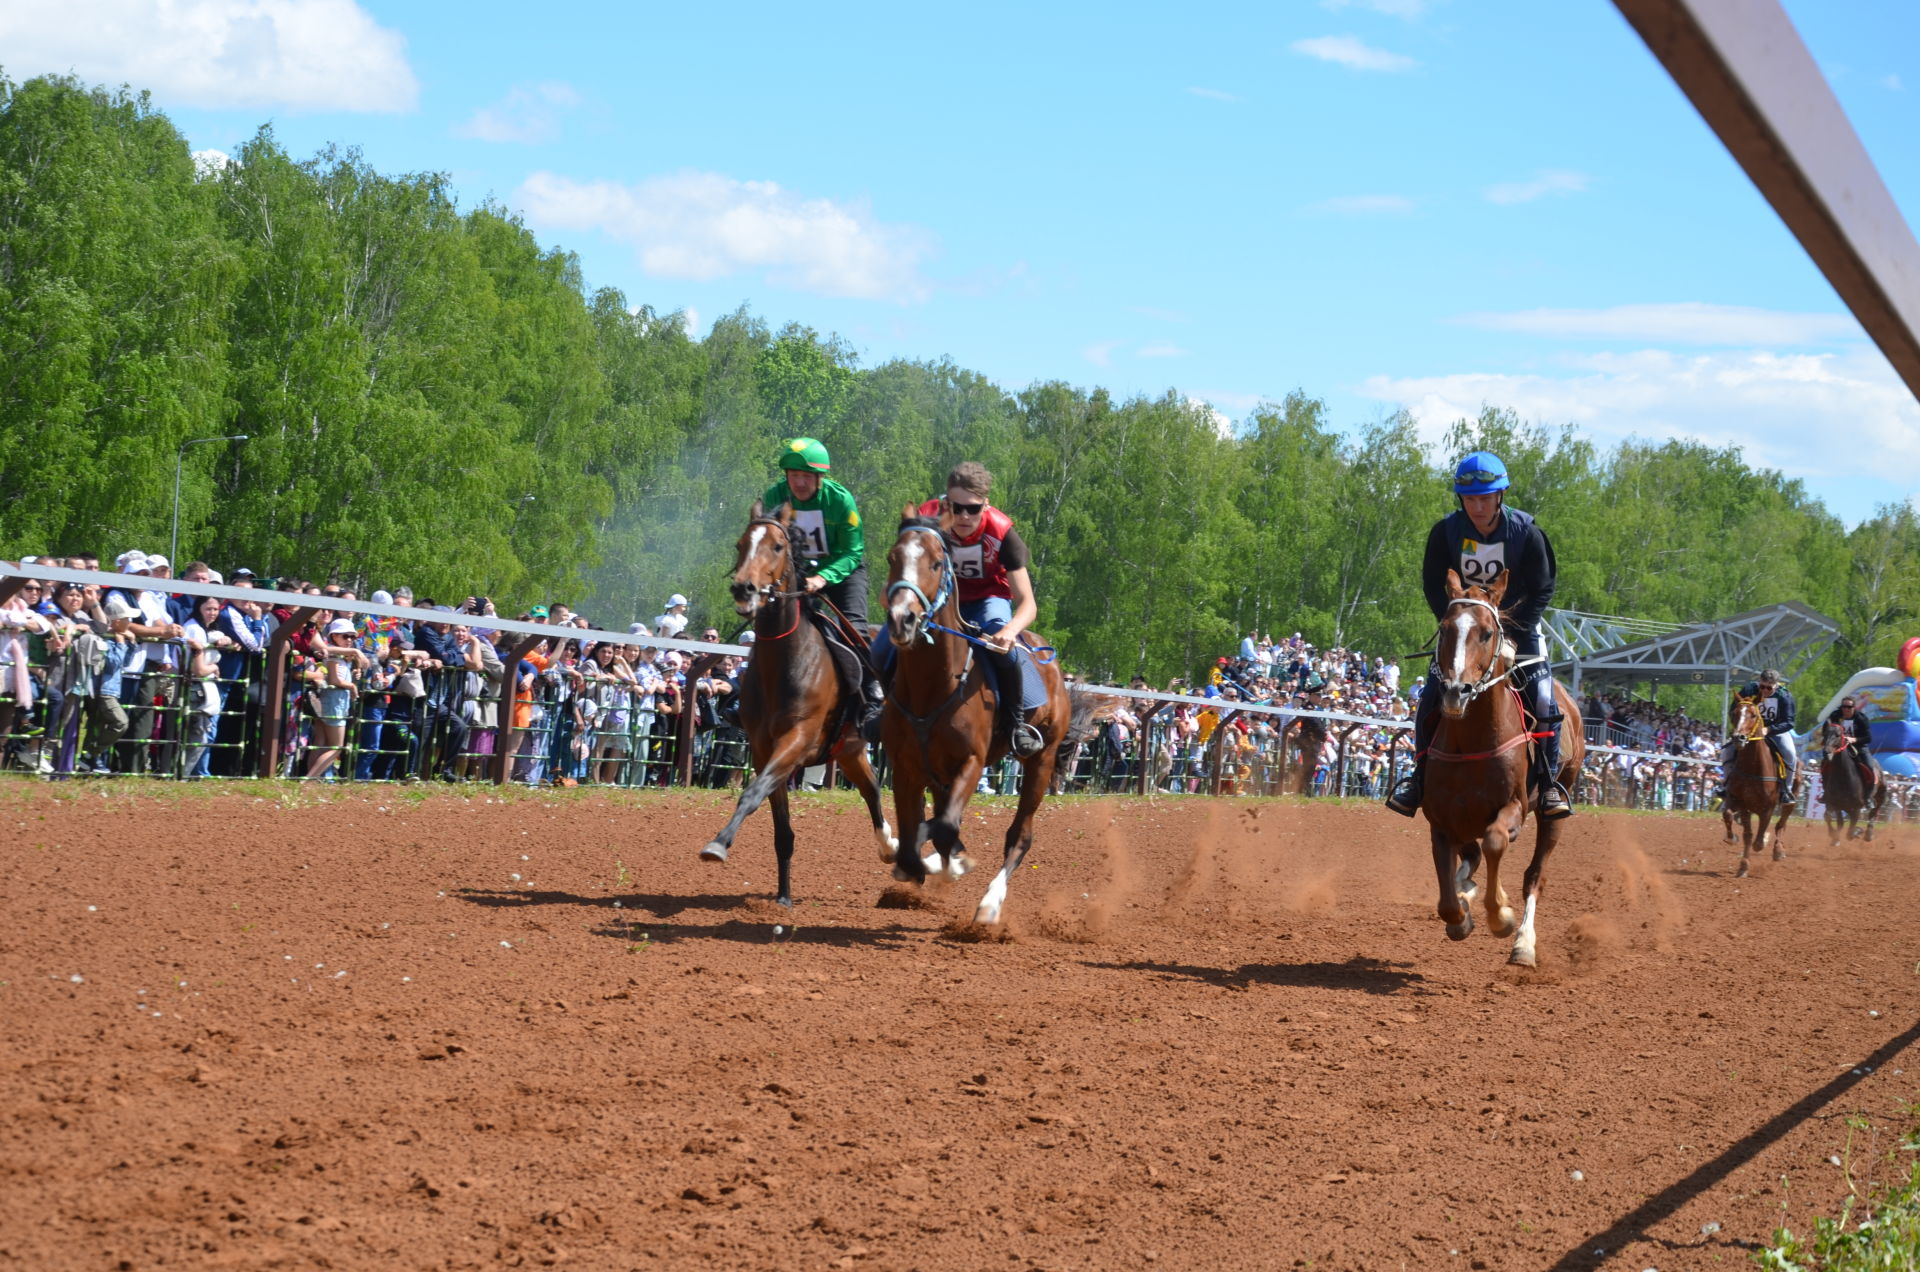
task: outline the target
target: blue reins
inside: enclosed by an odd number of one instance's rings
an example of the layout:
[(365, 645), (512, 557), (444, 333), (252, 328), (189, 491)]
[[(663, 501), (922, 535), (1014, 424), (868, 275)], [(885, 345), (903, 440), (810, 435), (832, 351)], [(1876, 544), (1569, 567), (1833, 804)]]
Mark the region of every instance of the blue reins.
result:
[[(899, 590), (907, 590), (922, 601), (926, 617), (921, 636), (930, 644), (933, 639), (931, 632), (937, 631), (956, 636), (974, 646), (995, 653), (1000, 652), (982, 639), (934, 621), (934, 617), (953, 593), (955, 577), (950, 553), (946, 549), (944, 535), (936, 528), (920, 525), (903, 526), (903, 531), (915, 531), (936, 536), (941, 541), (943, 570), (941, 584), (931, 602), (917, 585), (905, 579), (897, 580), (888, 588), (887, 599), (890, 606), (892, 596)], [(1035, 661), (1043, 665), (1053, 662), (1058, 653), (1054, 647), (1045, 645), (1023, 646), (1016, 643), (1016, 649), (1024, 648)]]

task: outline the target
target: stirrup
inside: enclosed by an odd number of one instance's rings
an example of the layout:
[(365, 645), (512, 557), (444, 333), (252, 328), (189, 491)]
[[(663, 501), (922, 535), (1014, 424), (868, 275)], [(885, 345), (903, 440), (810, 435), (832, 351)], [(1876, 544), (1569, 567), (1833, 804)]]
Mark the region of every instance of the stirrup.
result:
[(1402, 816), (1410, 818), (1414, 817), (1423, 799), (1423, 784), (1417, 774), (1409, 773), (1396, 784), (1384, 802), (1386, 808)]
[(1543, 819), (1556, 820), (1572, 815), (1573, 811), (1568, 794), (1559, 782), (1550, 780), (1541, 785), (1537, 799), (1537, 812)]
[(1021, 759), (1027, 759), (1045, 748), (1045, 738), (1033, 724), (1024, 719), (1017, 719), (1012, 726), (1009, 737), (1010, 748), (1015, 756)]

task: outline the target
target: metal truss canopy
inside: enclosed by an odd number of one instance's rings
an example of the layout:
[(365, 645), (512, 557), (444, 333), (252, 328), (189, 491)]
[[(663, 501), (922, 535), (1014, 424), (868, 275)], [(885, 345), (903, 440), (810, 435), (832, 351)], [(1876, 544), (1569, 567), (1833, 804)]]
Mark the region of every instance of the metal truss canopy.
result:
[[(1746, 679), (1771, 666), (1790, 682), (1832, 644), (1841, 633), (1837, 622), (1800, 602), (1786, 602), (1711, 622), (1678, 627), (1555, 610), (1548, 611), (1547, 625), (1555, 659), (1553, 670), (1577, 688), (1588, 682), (1622, 685), (1638, 683), (1722, 684)], [(1637, 638), (1609, 645), (1623, 635)]]

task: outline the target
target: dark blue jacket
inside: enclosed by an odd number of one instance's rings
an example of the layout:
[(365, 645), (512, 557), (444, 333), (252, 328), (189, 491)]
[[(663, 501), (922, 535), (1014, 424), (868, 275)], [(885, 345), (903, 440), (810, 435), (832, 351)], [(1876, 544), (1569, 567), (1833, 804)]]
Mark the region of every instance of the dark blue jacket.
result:
[(1430, 531), (1423, 564), (1422, 579), (1424, 595), (1436, 619), (1443, 616), (1450, 600), (1445, 589), (1448, 570), (1460, 572), (1462, 584), (1487, 584), (1504, 572), (1508, 581), (1502, 604), (1507, 632), (1517, 635), (1531, 632), (1551, 603), (1556, 585), (1557, 564), (1548, 537), (1528, 513), (1502, 506), (1500, 524), (1493, 535), (1483, 538), (1462, 508), (1439, 520)]

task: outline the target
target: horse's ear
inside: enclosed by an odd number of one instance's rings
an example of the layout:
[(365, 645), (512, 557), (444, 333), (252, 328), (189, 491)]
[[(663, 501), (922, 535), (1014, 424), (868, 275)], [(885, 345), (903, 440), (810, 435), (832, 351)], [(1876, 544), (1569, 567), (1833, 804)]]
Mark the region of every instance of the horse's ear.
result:
[(1489, 599), (1496, 607), (1500, 605), (1507, 589), (1508, 580), (1506, 572), (1502, 570), (1486, 587)]
[(790, 526), (794, 518), (794, 511), (790, 502), (783, 501), (776, 513), (774, 519), (783, 529)]
[(918, 508), (912, 501), (903, 505), (900, 522), (904, 523), (915, 520), (920, 516)]
[(937, 519), (938, 528), (944, 538), (951, 535), (953, 524), (953, 514), (944, 497), (940, 502), (940, 507)]
[(764, 502), (760, 499), (756, 498), (750, 511), (750, 520), (760, 520), (765, 518)]
[(1446, 576), (1446, 591), (1448, 596), (1453, 599), (1458, 599), (1465, 595), (1457, 570), (1448, 569)]

